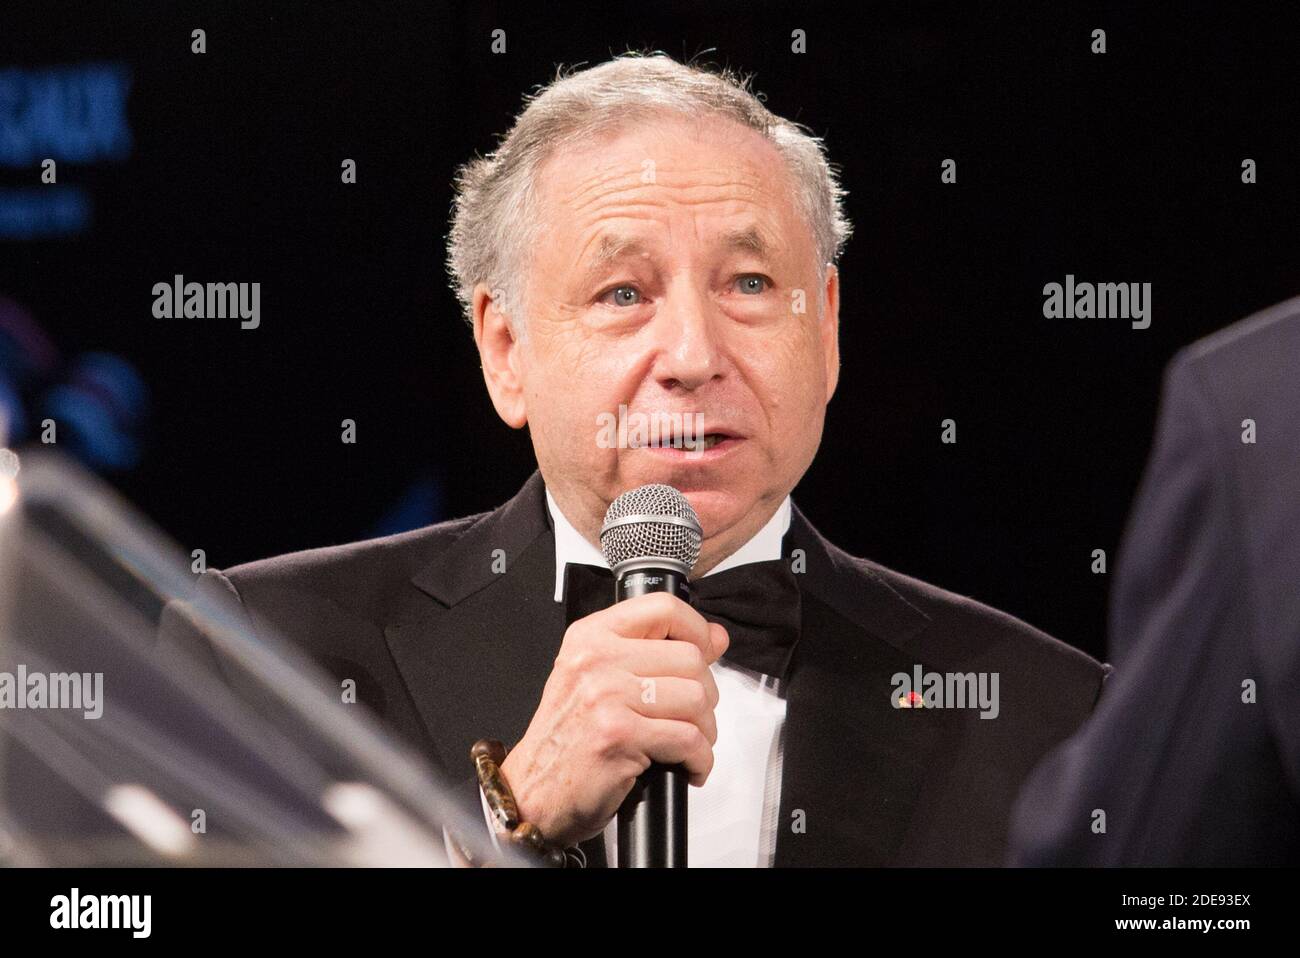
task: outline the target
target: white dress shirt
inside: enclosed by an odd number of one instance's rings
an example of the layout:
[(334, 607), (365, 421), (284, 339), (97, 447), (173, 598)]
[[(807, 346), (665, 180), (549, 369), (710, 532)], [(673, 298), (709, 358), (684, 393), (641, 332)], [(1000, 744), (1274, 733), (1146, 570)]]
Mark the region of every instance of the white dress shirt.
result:
[[(721, 660), (710, 666), (720, 695), (715, 711), (718, 735), (714, 750), (714, 766), (704, 786), (688, 788), (688, 867), (771, 867), (774, 856), (779, 815), (782, 760), (782, 731), (787, 707), (776, 679)], [(584, 563), (609, 568), (598, 548), (580, 535), (564, 516), (548, 490), (546, 496), (555, 534), (556, 570), (554, 600), (562, 603), (566, 562)], [(751, 539), (713, 568), (707, 575), (747, 563), (781, 558), (782, 541), (790, 522), (790, 498), (786, 497), (768, 522)], [(617, 865), (617, 822), (614, 818), (604, 831), (606, 857), (610, 868)]]

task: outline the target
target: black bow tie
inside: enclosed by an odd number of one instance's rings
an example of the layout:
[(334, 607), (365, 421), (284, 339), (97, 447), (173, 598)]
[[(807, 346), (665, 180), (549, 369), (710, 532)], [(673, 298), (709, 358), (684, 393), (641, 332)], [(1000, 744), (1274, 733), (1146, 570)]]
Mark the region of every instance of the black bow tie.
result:
[[(784, 558), (744, 564), (690, 581), (691, 603), (707, 620), (719, 623), (727, 629), (730, 644), (724, 660), (759, 673), (784, 679), (800, 632), (800, 592), (797, 580)], [(580, 563), (565, 563), (565, 603), (566, 625), (611, 605), (614, 598), (613, 573), (608, 569)]]

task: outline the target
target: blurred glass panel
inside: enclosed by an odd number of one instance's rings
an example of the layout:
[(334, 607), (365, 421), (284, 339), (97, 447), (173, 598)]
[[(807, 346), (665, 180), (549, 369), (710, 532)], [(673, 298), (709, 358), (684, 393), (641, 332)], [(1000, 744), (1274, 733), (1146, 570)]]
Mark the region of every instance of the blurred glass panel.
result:
[[(0, 863), (27, 865), (446, 865), (445, 825), (475, 857), (488, 853), (485, 827), (454, 806), (440, 776), (418, 755), (389, 736), (360, 705), (341, 705), (336, 685), (292, 645), (259, 629), (254, 634), (237, 599), (191, 572), (190, 559), (98, 480), (65, 459), (43, 451), (23, 455), (16, 479), (0, 471)], [(160, 641), (160, 624), (181, 640)]]

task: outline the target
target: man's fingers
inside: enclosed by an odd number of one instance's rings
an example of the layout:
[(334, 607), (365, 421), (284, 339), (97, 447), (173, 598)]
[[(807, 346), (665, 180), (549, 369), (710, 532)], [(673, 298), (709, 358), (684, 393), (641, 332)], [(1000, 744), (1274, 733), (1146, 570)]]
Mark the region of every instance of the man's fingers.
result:
[(648, 642), (637, 639), (626, 639), (614, 637), (602, 652), (609, 662), (617, 664), (628, 671), (643, 677), (670, 676), (703, 681), (705, 675), (709, 673), (709, 662), (706, 655), (696, 646), (690, 643), (670, 641), (664, 642)]
[(725, 628), (717, 623), (709, 623), (710, 635), (710, 648), (707, 661), (711, 664), (723, 656), (729, 647), (729, 636)]
[(717, 729), (713, 709), (716, 702), (716, 691), (712, 691), (701, 681), (669, 676), (646, 678), (634, 677), (629, 704), (636, 712), (645, 717), (675, 719), (694, 722), (704, 731), (711, 744), (716, 743)]
[(593, 616), (604, 616), (601, 625), (626, 638), (649, 639), (671, 638), (692, 643), (706, 653), (710, 651), (711, 633), (709, 624), (700, 613), (678, 597), (669, 593), (652, 593), (620, 602)]
[(725, 628), (715, 623), (710, 623), (697, 611), (681, 599), (669, 593), (655, 593), (636, 597), (619, 603), (588, 617), (594, 625), (612, 631), (621, 636), (634, 639), (658, 639), (669, 638), (690, 643), (699, 649), (709, 664), (720, 658), (728, 648), (729, 640)]
[(653, 762), (670, 765), (685, 764), (691, 785), (702, 785), (711, 771), (714, 761), (712, 745), (704, 733), (693, 723), (667, 719), (642, 718), (640, 722), (645, 723), (645, 733), (641, 739), (647, 743), (646, 753)]

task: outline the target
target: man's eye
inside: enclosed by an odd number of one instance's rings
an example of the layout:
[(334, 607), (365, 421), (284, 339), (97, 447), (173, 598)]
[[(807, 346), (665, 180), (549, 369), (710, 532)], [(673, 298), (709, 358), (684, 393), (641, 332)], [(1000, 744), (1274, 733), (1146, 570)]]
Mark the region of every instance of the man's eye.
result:
[(602, 294), (599, 301), (618, 306), (629, 306), (638, 304), (640, 300), (640, 292), (633, 286), (624, 284), (614, 287)]
[(747, 295), (761, 294), (771, 287), (771, 281), (759, 274), (746, 274), (736, 278), (736, 288)]

